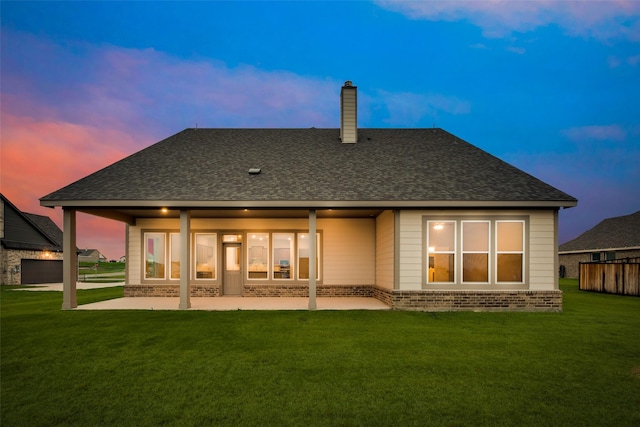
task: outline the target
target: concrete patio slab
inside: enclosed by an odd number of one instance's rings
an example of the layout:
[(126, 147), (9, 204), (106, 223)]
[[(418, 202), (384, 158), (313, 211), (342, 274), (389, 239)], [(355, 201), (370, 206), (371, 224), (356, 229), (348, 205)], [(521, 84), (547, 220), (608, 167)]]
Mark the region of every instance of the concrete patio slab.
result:
[[(191, 297), (191, 310), (220, 311), (245, 310), (308, 310), (308, 298), (304, 297), (238, 297), (224, 296), (222, 297)], [(179, 298), (167, 297), (125, 297), (88, 304), (79, 305), (76, 310), (179, 310)], [(316, 297), (317, 310), (390, 310), (391, 308), (382, 302), (372, 297)], [(32, 285), (14, 290), (21, 291), (62, 291), (64, 286), (60, 283)], [(108, 287), (123, 286), (123, 282), (109, 283), (95, 283), (77, 282), (77, 289), (95, 289)]]
[[(245, 310), (308, 310), (308, 298), (299, 297), (191, 297), (191, 310), (220, 311)], [(126, 297), (77, 306), (77, 310), (178, 310), (179, 298), (167, 297)], [(316, 299), (317, 305), (317, 310), (390, 310), (390, 307), (375, 298), (359, 297), (321, 297)]]

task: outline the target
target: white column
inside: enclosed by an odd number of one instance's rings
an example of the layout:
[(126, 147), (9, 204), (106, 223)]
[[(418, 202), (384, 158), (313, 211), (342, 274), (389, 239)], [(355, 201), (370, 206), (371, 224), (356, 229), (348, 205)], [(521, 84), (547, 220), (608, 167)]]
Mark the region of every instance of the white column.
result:
[(63, 209), (63, 298), (62, 309), (72, 309), (77, 307), (76, 284), (77, 280), (76, 225), (76, 211), (73, 209)]
[(309, 283), (309, 302), (308, 306), (309, 310), (314, 310), (317, 308), (316, 301), (316, 271), (317, 267), (316, 263), (317, 255), (316, 222), (316, 211), (312, 209), (313, 210), (309, 210)]
[(188, 309), (191, 307), (190, 300), (189, 277), (190, 265), (190, 226), (191, 212), (187, 210), (181, 210), (180, 213), (180, 292), (180, 298), (179, 309)]

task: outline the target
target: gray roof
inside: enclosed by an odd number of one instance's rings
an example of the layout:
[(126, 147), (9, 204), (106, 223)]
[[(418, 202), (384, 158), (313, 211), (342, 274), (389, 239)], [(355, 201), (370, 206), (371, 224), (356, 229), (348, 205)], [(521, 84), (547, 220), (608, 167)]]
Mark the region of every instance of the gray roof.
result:
[(43, 215), (34, 214), (23, 212), (23, 214), (27, 217), (42, 231), (61, 248), (63, 245), (63, 231), (55, 224), (51, 218)]
[(0, 203), (4, 203), (3, 217), (1, 223), (4, 228), (1, 234), (0, 242), (4, 248), (9, 249), (43, 251), (62, 251), (63, 241), (62, 236), (62, 232), (54, 222), (50, 218), (39, 215), (24, 213), (14, 205), (2, 194), (0, 194)]
[(630, 248), (640, 248), (640, 211), (633, 214), (606, 219), (602, 221), (594, 227), (574, 239), (559, 246), (559, 252), (572, 252), (598, 250)]
[[(110, 203), (135, 203), (157, 201), (194, 202), (240, 202), (244, 201), (280, 203), (295, 202), (334, 201), (372, 206), (377, 203), (436, 202), (444, 206), (452, 202), (519, 202), (521, 206), (531, 202), (549, 202), (548, 206), (575, 206), (576, 199), (441, 129), (358, 129), (359, 143), (345, 145), (339, 141), (339, 129), (312, 129), (187, 129), (42, 198), (42, 204), (48, 206), (70, 205), (85, 206), (87, 201)], [(261, 168), (258, 175), (249, 174), (249, 168)]]

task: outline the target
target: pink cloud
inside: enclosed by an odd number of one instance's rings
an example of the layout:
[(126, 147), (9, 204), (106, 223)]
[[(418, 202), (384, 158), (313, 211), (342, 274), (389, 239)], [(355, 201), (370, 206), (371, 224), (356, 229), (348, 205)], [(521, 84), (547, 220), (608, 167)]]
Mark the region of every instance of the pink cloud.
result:
[(591, 126), (575, 127), (567, 129), (561, 131), (563, 135), (573, 142), (598, 141), (624, 141), (627, 136), (627, 131), (618, 125), (614, 124), (613, 125), (597, 126)]
[[(102, 129), (69, 123), (48, 121), (27, 117), (18, 117), (4, 110), (8, 103), (4, 103), (0, 118), (2, 122), (2, 148), (0, 178), (1, 187), (0, 191), (20, 209), (26, 212), (49, 216), (62, 228), (61, 211), (40, 207), (39, 198), (122, 158), (127, 154), (120, 147), (124, 145), (133, 145), (133, 137), (114, 129)], [(79, 226), (79, 244), (95, 247), (95, 241), (113, 240), (113, 228), (118, 224), (108, 220), (99, 219), (100, 225), (88, 227)], [(109, 243), (109, 254), (123, 252), (123, 248)], [(121, 231), (119, 240), (124, 241), (124, 235)]]
[(634, 41), (640, 40), (640, 3), (634, 0), (586, 1), (537, 0), (525, 1), (497, 0), (473, 1), (413, 1), (387, 0), (376, 2), (382, 7), (402, 13), (413, 19), (456, 21), (467, 20), (482, 28), (485, 37), (503, 37), (515, 32), (526, 32), (550, 24), (556, 24), (572, 35), (590, 37), (602, 40), (622, 38)]

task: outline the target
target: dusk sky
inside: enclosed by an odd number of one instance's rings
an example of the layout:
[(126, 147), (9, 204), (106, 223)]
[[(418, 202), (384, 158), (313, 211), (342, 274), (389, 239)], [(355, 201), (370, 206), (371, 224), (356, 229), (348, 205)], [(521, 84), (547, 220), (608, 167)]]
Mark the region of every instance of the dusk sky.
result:
[[(346, 79), (358, 86), (359, 127), (440, 127), (579, 199), (578, 207), (560, 211), (560, 244), (572, 239), (604, 219), (640, 211), (640, 1), (493, 1), (209, 2), (101, 2), (97, 1), (1, 2), (1, 192), (22, 211), (47, 215), (61, 226), (62, 211), (40, 207), (39, 198), (143, 148), (190, 127), (339, 127), (339, 90)], [(124, 223), (78, 214), (78, 247), (97, 248), (111, 260), (124, 255)]]

